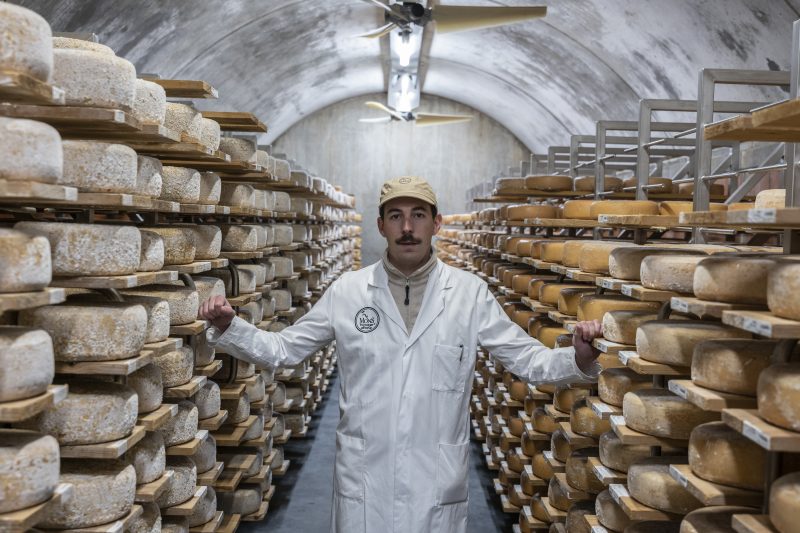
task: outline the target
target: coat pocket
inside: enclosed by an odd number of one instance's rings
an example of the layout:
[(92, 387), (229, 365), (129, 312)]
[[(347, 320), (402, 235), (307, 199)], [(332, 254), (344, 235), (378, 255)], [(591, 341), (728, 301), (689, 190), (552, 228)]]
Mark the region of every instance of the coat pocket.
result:
[(336, 437), (336, 445), (337, 449), (335, 463), (334, 484), (337, 495), (354, 500), (363, 501), (365, 488), (364, 472), (365, 468), (365, 439), (345, 435), (337, 430)]
[(464, 347), (436, 344), (434, 350), (432, 374), (432, 389), (438, 391), (459, 392), (463, 392), (465, 386), (464, 379), (462, 375), (462, 366), (464, 363)]
[(438, 453), (436, 479), (436, 505), (446, 505), (466, 501), (468, 496), (469, 441), (462, 444), (439, 444)]

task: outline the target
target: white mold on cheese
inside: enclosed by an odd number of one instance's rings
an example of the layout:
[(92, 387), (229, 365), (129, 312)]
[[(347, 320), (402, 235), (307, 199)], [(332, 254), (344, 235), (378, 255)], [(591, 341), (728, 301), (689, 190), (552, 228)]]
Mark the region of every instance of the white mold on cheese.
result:
[(38, 291), (49, 285), (52, 279), (52, 269), (50, 244), (47, 238), (30, 234), (12, 229), (0, 228), (0, 247), (5, 253), (0, 254), (0, 293)]
[(136, 89), (136, 70), (132, 63), (124, 59), (106, 54), (87, 50), (71, 49), (55, 49), (52, 82), (56, 86), (64, 89), (66, 103), (70, 105), (130, 109), (134, 105)]
[(32, 10), (4, 2), (0, 7), (0, 33), (3, 37), (0, 59), (0, 70), (8, 70), (23, 73), (41, 81), (48, 82), (51, 78), (53, 67), (53, 56), (52, 33), (49, 23), (41, 16)]
[(0, 429), (0, 514), (8, 513), (40, 504), (51, 497), (58, 483), (59, 477), (59, 444), (53, 437), (29, 431), (5, 429)]
[[(48, 124), (31, 120), (0, 117), (0, 179), (15, 181), (31, 181), (43, 183), (61, 183), (63, 174), (63, 155), (61, 138), (57, 130)], [(0, 36), (3, 24), (0, 20)]]

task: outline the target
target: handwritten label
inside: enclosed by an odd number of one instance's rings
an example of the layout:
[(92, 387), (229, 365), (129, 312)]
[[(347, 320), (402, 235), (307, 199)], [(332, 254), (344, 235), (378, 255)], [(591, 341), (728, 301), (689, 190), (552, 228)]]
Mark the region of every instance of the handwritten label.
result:
[(624, 416), (620, 415), (612, 415), (610, 418), (611, 424), (618, 427), (625, 427), (625, 420)]
[(636, 357), (636, 352), (623, 350), (618, 353), (618, 355), (619, 359), (622, 363), (627, 365), (629, 360)]
[(752, 209), (748, 211), (747, 216), (747, 221), (754, 223), (776, 223), (777, 212), (775, 208), (762, 208), (760, 209)]
[(674, 479), (675, 477), (679, 483), (685, 488), (687, 488), (689, 484), (688, 479), (681, 471), (671, 466), (670, 468), (670, 472)]
[(630, 495), (625, 485), (619, 484), (612, 484), (608, 487), (614, 501), (619, 505), (622, 498), (629, 498)]
[(750, 318), (746, 318), (743, 322), (742, 329), (764, 336), (770, 337), (772, 334), (772, 328), (769, 323), (763, 322)]
[(543, 455), (547, 461), (551, 461), (554, 459), (553, 452), (551, 451), (545, 451), (544, 450)]
[(765, 449), (769, 450), (770, 446), (770, 438), (746, 420), (743, 424), (742, 433)]
[(675, 381), (670, 381), (668, 387), (670, 391), (683, 398), (686, 399), (687, 391), (683, 385)]
[(627, 296), (632, 297), (633, 287), (635, 286), (631, 285), (628, 285), (624, 284), (621, 286), (621, 290), (622, 294)]
[(593, 401), (592, 406), (597, 413), (599, 414), (611, 412), (615, 411), (609, 405), (601, 402), (594, 402)]
[(672, 310), (683, 313), (689, 313), (689, 307), (688, 302), (677, 298), (671, 298), (671, 306)]
[(602, 465), (597, 465), (593, 468), (598, 478), (602, 480), (609, 479), (617, 477), (610, 469)]

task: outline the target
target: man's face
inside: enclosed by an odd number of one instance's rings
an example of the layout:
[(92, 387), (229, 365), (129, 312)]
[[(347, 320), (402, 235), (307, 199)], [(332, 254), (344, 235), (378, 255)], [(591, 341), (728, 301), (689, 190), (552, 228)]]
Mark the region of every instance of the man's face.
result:
[(441, 226), (441, 213), (434, 218), (432, 214), (431, 205), (421, 200), (410, 198), (396, 198), (386, 203), (384, 209), (384, 218), (378, 218), (378, 226), (380, 233), (386, 238), (391, 257), (406, 264), (417, 264), (422, 262), (427, 256), (431, 247), (431, 242), (433, 235), (437, 234)]

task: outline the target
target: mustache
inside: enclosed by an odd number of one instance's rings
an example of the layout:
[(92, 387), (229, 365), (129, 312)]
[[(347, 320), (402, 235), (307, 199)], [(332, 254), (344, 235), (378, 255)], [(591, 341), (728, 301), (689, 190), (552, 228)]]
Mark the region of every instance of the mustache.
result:
[(407, 234), (408, 235), (403, 235), (401, 238), (396, 240), (396, 244), (420, 244), (422, 241), (413, 237), (413, 235)]

